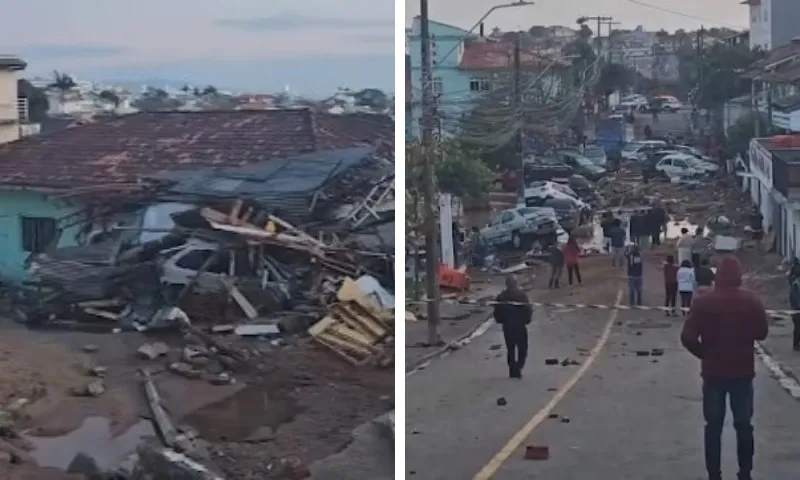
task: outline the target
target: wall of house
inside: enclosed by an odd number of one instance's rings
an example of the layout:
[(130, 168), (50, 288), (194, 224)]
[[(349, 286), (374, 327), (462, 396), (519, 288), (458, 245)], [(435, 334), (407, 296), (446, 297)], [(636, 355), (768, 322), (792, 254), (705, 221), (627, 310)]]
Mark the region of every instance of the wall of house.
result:
[[(0, 190), (0, 280), (16, 282), (24, 279), (24, 263), (29, 253), (23, 250), (22, 237), (22, 217), (35, 217), (59, 219), (77, 211), (80, 207), (49, 199), (42, 193), (20, 190)], [(66, 246), (75, 245), (78, 228), (74, 227), (63, 232), (58, 246)]]
[[(449, 25), (431, 21), (429, 25), (432, 41), (433, 79), (437, 105), (438, 121), (436, 128), (444, 136), (451, 136), (457, 133), (458, 119), (489, 91), (474, 88), (484, 80), (489, 85), (500, 78), (499, 72), (486, 72), (464, 71), (458, 67), (463, 53), (464, 40), (472, 35), (466, 31)], [(419, 138), (420, 132), (422, 79), (421, 44), (419, 33), (419, 21), (415, 19), (407, 39), (410, 65), (412, 94), (414, 99), (411, 106), (411, 119), (407, 118), (407, 130), (411, 138)], [(544, 75), (540, 81), (541, 91), (555, 93), (561, 90), (561, 74)], [(526, 76), (539, 76), (534, 73), (526, 72)]]
[(800, 36), (800, 23), (797, 22), (800, 17), (800, 3), (796, 0), (762, 0), (762, 9), (769, 8), (769, 16), (767, 20), (770, 22), (771, 37), (772, 43), (771, 47), (773, 48), (790, 43), (792, 39)]
[(763, 0), (757, 5), (749, 5), (750, 42), (751, 48), (759, 47), (765, 50), (770, 50), (772, 47), (772, 36), (769, 19), (771, 16), (771, 0)]
[(18, 92), (17, 81), (19, 76), (18, 71), (0, 70), (0, 144), (14, 141), (20, 138), (19, 121), (19, 112), (17, 106), (17, 100)]

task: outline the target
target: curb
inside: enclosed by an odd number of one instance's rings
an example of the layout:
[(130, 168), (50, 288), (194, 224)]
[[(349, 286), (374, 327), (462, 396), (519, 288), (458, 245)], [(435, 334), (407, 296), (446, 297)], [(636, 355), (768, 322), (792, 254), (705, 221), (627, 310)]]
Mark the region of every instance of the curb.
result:
[(425, 355), (411, 365), (406, 368), (406, 376), (410, 376), (418, 371), (431, 360), (435, 358), (440, 357), (454, 350), (454, 346), (459, 347), (463, 346), (484, 333), (490, 325), (493, 319), (493, 314), (488, 314), (488, 317), (464, 334), (458, 337), (444, 346), (436, 350)]
[(780, 386), (790, 395), (796, 400), (800, 400), (800, 383), (795, 375), (790, 371), (781, 366), (763, 345), (762, 343), (756, 342), (755, 345), (756, 354), (761, 361), (775, 378), (777, 379)]

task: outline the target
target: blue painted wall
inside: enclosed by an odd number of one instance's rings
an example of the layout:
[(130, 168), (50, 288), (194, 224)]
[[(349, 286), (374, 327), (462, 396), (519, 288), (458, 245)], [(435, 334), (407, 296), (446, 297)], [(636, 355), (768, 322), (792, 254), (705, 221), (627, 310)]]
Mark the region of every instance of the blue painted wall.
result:
[[(432, 49), (433, 77), (435, 82), (441, 85), (440, 94), (438, 98), (438, 110), (441, 121), (441, 131), (444, 137), (457, 134), (457, 123), (459, 118), (474, 105), (474, 102), (488, 92), (474, 92), (470, 90), (471, 80), (481, 78), (491, 81), (494, 73), (482, 71), (466, 71), (458, 67), (465, 39), (478, 37), (463, 29), (434, 21), (429, 21)], [(406, 123), (413, 122), (406, 128), (412, 138), (420, 138), (419, 122), (421, 115), (421, 87), (422, 83), (420, 25), (419, 19), (415, 18), (412, 26), (407, 32), (408, 52), (410, 56), (411, 81), (413, 96), (411, 115), (407, 115)], [(556, 93), (561, 88), (561, 75), (553, 74), (543, 76), (542, 83), (552, 82), (552, 86), (544, 86), (543, 91)]]
[[(78, 206), (70, 205), (65, 202), (48, 199), (44, 194), (32, 191), (14, 190), (0, 190), (0, 278), (4, 281), (18, 282), (24, 280), (25, 276), (23, 265), (29, 254), (22, 249), (22, 238), (21, 217), (25, 216), (36, 217), (49, 217), (57, 219), (67, 216), (79, 210)], [(75, 245), (79, 227), (73, 227), (63, 232), (58, 246), (68, 246)]]

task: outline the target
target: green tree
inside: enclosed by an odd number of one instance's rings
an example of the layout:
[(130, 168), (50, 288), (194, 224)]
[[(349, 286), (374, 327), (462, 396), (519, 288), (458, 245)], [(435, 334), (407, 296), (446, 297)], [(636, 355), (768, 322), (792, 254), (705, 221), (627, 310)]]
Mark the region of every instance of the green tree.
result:
[(202, 94), (203, 95), (216, 95), (218, 92), (217, 88), (212, 85), (208, 85), (203, 89)]
[(696, 92), (695, 103), (702, 108), (714, 110), (719, 108), (729, 99), (750, 93), (750, 81), (741, 78), (741, 73), (757, 60), (763, 57), (764, 53), (759, 50), (752, 50), (746, 45), (730, 45), (719, 43), (709, 48), (702, 57), (698, 56), (696, 51), (685, 45), (679, 52), (679, 69), (680, 81), (684, 90)]
[(121, 100), (117, 94), (113, 91), (109, 90), (104, 90), (99, 93), (99, 98), (103, 99), (110, 102), (114, 104), (115, 108), (118, 108), (121, 102)]
[(50, 83), (49, 87), (60, 90), (64, 92), (73, 88), (77, 86), (74, 80), (70, 75), (61, 73), (57, 70), (53, 72), (53, 82)]
[[(465, 148), (456, 140), (445, 140), (438, 145), (434, 168), (438, 190), (465, 199), (481, 200), (486, 198), (493, 180), (492, 172), (473, 151)], [(421, 149), (419, 143), (412, 143), (407, 146), (406, 152), (407, 190), (413, 195), (419, 196), (423, 189), (424, 167)]]
[(600, 77), (595, 87), (594, 92), (599, 95), (607, 96), (616, 91), (625, 91), (630, 87), (636, 83), (636, 72), (620, 64), (612, 63), (606, 63), (601, 68)]
[(743, 154), (748, 151), (750, 142), (754, 136), (756, 128), (756, 122), (759, 122), (759, 128), (763, 136), (769, 136), (779, 134), (779, 130), (771, 126), (765, 115), (753, 112), (749, 112), (738, 119), (734, 124), (730, 126), (726, 132), (727, 139), (726, 146), (726, 156), (733, 157), (739, 154)]
[(546, 36), (548, 32), (548, 31), (547, 27), (539, 25), (535, 25), (530, 28), (528, 32), (531, 37), (537, 38), (541, 38)]

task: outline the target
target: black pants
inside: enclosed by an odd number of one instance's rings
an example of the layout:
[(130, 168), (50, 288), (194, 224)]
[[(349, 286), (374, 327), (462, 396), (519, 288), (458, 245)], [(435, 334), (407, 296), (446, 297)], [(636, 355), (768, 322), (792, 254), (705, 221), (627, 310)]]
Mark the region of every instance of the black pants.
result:
[(681, 303), (681, 307), (685, 308), (689, 308), (691, 305), (692, 300), (693, 292), (687, 292), (681, 291), (680, 293)]
[(692, 253), (691, 255), (691, 259), (692, 267), (695, 268), (699, 267), (700, 263), (700, 255), (697, 253)]
[(651, 232), (651, 241), (653, 246), (660, 246), (661, 244), (661, 238), (660, 231), (655, 231)]
[(507, 352), (507, 361), (509, 368), (510, 376), (518, 375), (524, 367), (527, 355), (528, 345), (528, 333), (525, 325), (520, 325), (516, 326), (503, 326), (503, 331)]
[(672, 308), (674, 309), (676, 306), (676, 302), (677, 298), (678, 288), (677, 284), (666, 284), (665, 287), (665, 307)]
[(559, 282), (563, 269), (563, 265), (551, 265), (551, 275), (549, 281), (549, 288), (559, 287)]
[(580, 272), (579, 265), (568, 265), (567, 268), (568, 281), (569, 285), (573, 285), (573, 273), (576, 279), (579, 284), (582, 283), (581, 275)]
[(800, 348), (800, 314), (792, 314), (793, 328), (793, 347)]
[(705, 378), (703, 382), (703, 412), (706, 424), (704, 438), (706, 467), (710, 478), (718, 478), (721, 473), (721, 439), (726, 413), (726, 400), (729, 399), (737, 441), (737, 453), (740, 478), (748, 478), (753, 466), (754, 445), (752, 419), (754, 408), (754, 395), (752, 379), (715, 379)]

